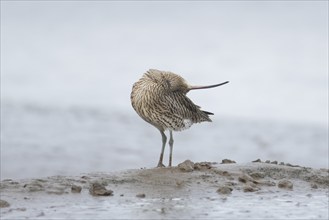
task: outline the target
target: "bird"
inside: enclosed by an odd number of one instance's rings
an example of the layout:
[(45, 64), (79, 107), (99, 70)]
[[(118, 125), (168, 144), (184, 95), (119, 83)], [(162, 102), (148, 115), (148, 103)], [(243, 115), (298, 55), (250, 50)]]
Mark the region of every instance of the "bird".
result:
[(170, 146), (169, 162), (168, 166), (172, 167), (172, 157), (174, 140), (173, 137), (173, 131), (181, 131), (190, 128), (195, 123), (208, 122), (212, 122), (209, 116), (214, 114), (207, 111), (201, 110), (201, 107), (193, 103), (186, 95), (191, 90), (212, 88), (226, 84), (229, 80), (219, 84), (204, 86), (192, 86), (188, 84), (184, 78), (179, 75), (169, 71), (163, 71), (155, 69), (149, 69), (138, 81), (133, 84), (131, 94), (130, 93), (131, 104), (133, 108), (141, 118), (159, 130), (162, 138), (162, 144), (160, 156), (157, 167), (164, 167), (163, 160), (164, 152), (167, 141), (167, 137), (164, 132), (169, 129), (169, 148)]

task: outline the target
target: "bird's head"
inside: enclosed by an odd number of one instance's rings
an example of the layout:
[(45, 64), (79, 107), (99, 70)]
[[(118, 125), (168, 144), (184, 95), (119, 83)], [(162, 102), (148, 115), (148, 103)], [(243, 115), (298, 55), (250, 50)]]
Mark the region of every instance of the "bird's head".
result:
[(205, 89), (217, 87), (225, 84), (229, 82), (230, 81), (228, 81), (218, 84), (203, 86), (193, 86), (188, 84), (185, 79), (180, 76), (176, 74), (171, 73), (167, 73), (169, 74), (165, 77), (169, 87), (171, 91), (178, 91), (183, 93), (186, 94), (191, 90), (201, 89)]
[(211, 88), (223, 85), (227, 83), (228, 83), (228, 81), (218, 84), (211, 85), (205, 86), (193, 86), (188, 84), (184, 78), (174, 73), (170, 72), (162, 71), (154, 69), (150, 69), (145, 75), (146, 78), (155, 82), (165, 88), (165, 90), (173, 92), (180, 92), (184, 94), (187, 94), (190, 90)]
[(164, 76), (166, 83), (170, 90), (170, 91), (175, 92), (181, 92), (185, 94), (189, 91), (189, 87), (190, 87), (186, 81), (185, 80), (185, 79), (178, 75), (173, 73), (167, 72)]

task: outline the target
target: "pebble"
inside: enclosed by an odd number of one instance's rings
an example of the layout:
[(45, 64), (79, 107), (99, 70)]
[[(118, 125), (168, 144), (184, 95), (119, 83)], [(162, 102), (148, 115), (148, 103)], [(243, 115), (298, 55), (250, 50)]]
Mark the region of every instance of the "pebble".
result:
[(3, 200), (0, 200), (0, 208), (3, 208), (11, 206), (10, 205), (7, 201)]
[(212, 167), (210, 162), (199, 162), (194, 164), (194, 169), (196, 170), (207, 169), (211, 169)]
[(194, 169), (194, 163), (190, 160), (185, 160), (185, 161), (179, 164), (178, 163), (178, 167), (181, 171), (188, 172), (192, 172)]
[(287, 163), (286, 166), (293, 167), (301, 167), (298, 165), (293, 165), (289, 163)]
[(273, 161), (269, 163), (273, 164), (278, 164), (278, 162), (276, 161)]
[(16, 181), (11, 180), (13, 179), (5, 179), (1, 181), (4, 182), (2, 183), (7, 182), (10, 184), (14, 184), (12, 185), (16, 184), (20, 184)]
[(235, 182), (228, 181), (230, 182), (225, 182), (225, 185), (229, 187), (232, 187), (237, 185), (237, 183)]
[(182, 187), (184, 185), (184, 181), (180, 180), (176, 180), (176, 186), (178, 187)]
[(262, 162), (261, 159), (256, 159), (258, 160), (251, 161), (255, 163), (256, 162)]
[(141, 198), (145, 198), (147, 196), (143, 193), (139, 193), (141, 194), (137, 194), (136, 197)]
[(231, 174), (227, 171), (223, 171), (222, 174), (224, 176), (231, 176)]
[(222, 164), (226, 164), (237, 163), (233, 160), (227, 159), (223, 159), (221, 163)]
[(82, 191), (82, 187), (81, 186), (73, 185), (71, 187), (71, 192), (74, 193), (80, 193)]
[(61, 195), (66, 193), (65, 191), (65, 187), (53, 187), (55, 188), (48, 189), (47, 188), (46, 193), (50, 194)]
[(265, 178), (265, 173), (263, 172), (253, 172), (251, 173), (250, 174), (250, 175), (252, 178), (261, 179), (261, 178)]
[(217, 189), (217, 193), (222, 194), (232, 194), (230, 193), (234, 190), (230, 187), (228, 186), (222, 186)]
[(246, 183), (249, 181), (250, 182), (255, 182), (255, 181), (252, 177), (247, 174), (244, 174), (240, 176), (239, 175), (238, 180), (239, 182)]
[(113, 191), (111, 190), (107, 190), (104, 186), (97, 182), (90, 184), (90, 186), (89, 191), (91, 195), (96, 196), (111, 196), (113, 195)]
[(45, 216), (45, 213), (44, 212), (40, 212), (37, 216), (36, 214), (36, 217), (41, 217)]
[(267, 180), (263, 181), (259, 181), (258, 180), (257, 185), (268, 186), (274, 186), (277, 184), (275, 182)]
[(26, 184), (23, 186), (28, 192), (32, 192), (43, 191), (44, 189), (43, 185), (39, 183), (35, 182), (31, 182), (31, 183)]
[(280, 180), (277, 185), (278, 185), (279, 188), (289, 189), (292, 190), (293, 188), (293, 183), (291, 181), (287, 180)]
[(266, 160), (265, 163), (270, 163), (270, 160)]
[(243, 188), (244, 193), (245, 192), (252, 192), (259, 191), (259, 188), (258, 187), (254, 187), (249, 185), (245, 186)]
[(318, 189), (318, 185), (314, 183), (311, 183), (311, 188), (314, 189)]

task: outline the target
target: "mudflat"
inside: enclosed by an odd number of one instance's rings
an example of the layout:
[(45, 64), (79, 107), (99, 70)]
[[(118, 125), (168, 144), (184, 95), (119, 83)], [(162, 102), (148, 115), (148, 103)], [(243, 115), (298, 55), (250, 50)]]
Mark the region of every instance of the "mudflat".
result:
[(329, 179), (329, 172), (328, 168), (316, 169), (281, 162), (256, 160), (250, 163), (240, 164), (228, 159), (219, 162), (194, 162), (187, 160), (174, 167), (166, 168), (136, 169), (105, 173), (89, 173), (76, 176), (53, 176), (45, 178), (16, 180), (10, 179), (2, 180), (0, 185), (1, 195), (1, 219), (81, 219), (85, 218), (102, 219), (180, 219), (249, 218), (282, 218), (319, 219), (328, 219)]

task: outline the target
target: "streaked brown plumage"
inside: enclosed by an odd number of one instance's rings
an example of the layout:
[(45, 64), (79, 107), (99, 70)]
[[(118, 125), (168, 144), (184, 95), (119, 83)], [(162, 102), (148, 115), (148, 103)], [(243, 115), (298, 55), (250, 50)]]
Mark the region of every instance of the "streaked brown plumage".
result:
[(189, 128), (194, 123), (200, 123), (206, 121), (212, 122), (208, 115), (213, 115), (213, 113), (201, 110), (199, 106), (195, 105), (186, 95), (191, 89), (200, 89), (216, 87), (228, 83), (226, 82), (209, 86), (191, 86), (180, 76), (171, 72), (161, 71), (154, 69), (150, 69), (142, 78), (133, 85), (131, 96), (131, 102), (133, 107), (140, 117), (157, 128), (160, 132), (162, 136), (162, 148), (158, 164), (158, 168), (164, 166), (162, 161), (167, 138), (164, 132), (168, 129), (170, 133), (169, 145), (170, 147), (169, 166), (172, 166), (172, 160), (173, 138), (172, 131), (180, 131)]

